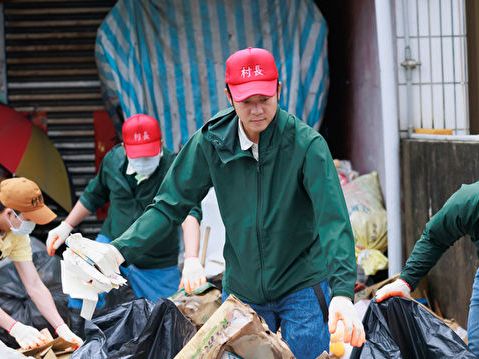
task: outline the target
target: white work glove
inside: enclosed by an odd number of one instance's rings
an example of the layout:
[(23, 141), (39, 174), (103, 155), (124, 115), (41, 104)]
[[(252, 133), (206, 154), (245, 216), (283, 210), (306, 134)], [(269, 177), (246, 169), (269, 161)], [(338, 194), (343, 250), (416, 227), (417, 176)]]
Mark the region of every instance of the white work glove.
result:
[(70, 234), (73, 229), (67, 222), (63, 221), (58, 226), (53, 229), (49, 231), (46, 243), (47, 252), (50, 256), (54, 255), (56, 250), (64, 243), (66, 239)]
[(184, 259), (184, 265), (182, 273), (182, 278), (180, 283), (179, 288), (185, 288), (186, 293), (190, 294), (196, 289), (202, 285), (206, 283), (206, 278), (205, 271), (203, 267), (200, 262), (198, 257), (190, 257)]
[(47, 342), (48, 342), (48, 338), (43, 334), (39, 331), (33, 327), (25, 325), (17, 321), (12, 327), (9, 332), (10, 335), (13, 336), (22, 349), (32, 349), (40, 346)]
[(61, 337), (64, 340), (70, 343), (74, 344), (78, 347), (79, 347), (83, 344), (83, 340), (72, 332), (68, 326), (64, 323), (56, 328), (56, 332), (60, 338)]
[(411, 289), (408, 283), (403, 280), (399, 278), (395, 280), (395, 281), (391, 283), (386, 285), (377, 291), (375, 297), (376, 301), (379, 303), (391, 297), (399, 296), (400, 297), (405, 297), (409, 298), (411, 293)]
[(362, 323), (359, 319), (351, 299), (343, 296), (334, 296), (331, 301), (329, 307), (329, 318), (328, 325), (330, 333), (334, 335), (337, 329), (339, 321), (342, 321), (344, 325), (344, 337), (343, 339), (344, 343), (349, 343), (353, 346), (360, 347), (365, 341), (365, 332)]

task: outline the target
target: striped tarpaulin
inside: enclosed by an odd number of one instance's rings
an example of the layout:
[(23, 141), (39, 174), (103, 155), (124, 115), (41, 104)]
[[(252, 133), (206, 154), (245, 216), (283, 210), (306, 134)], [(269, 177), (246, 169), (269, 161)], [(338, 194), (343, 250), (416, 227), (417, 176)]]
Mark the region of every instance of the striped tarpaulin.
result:
[(283, 85), (280, 106), (298, 116), (312, 126), (319, 127), (324, 111), (329, 81), (327, 55), (327, 25), (313, 0), (119, 0), (98, 29), (96, 44), (96, 58), (106, 104), (119, 126), (118, 112), (120, 108), (124, 119), (136, 113), (146, 113), (160, 120), (166, 146), (176, 151), (205, 122), (214, 114), (228, 105), (224, 92), (224, 64), (228, 56), (236, 50), (248, 47), (263, 47), (272, 52), (276, 60)]

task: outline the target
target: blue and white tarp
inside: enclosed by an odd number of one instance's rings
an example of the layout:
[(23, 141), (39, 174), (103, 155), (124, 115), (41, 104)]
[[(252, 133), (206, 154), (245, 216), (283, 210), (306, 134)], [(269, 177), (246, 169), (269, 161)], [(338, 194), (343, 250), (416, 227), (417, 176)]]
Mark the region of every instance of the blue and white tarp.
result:
[(234, 52), (249, 46), (267, 48), (275, 57), (283, 87), (280, 102), (281, 107), (298, 116), (312, 126), (319, 127), (325, 108), (329, 79), (327, 56), (327, 25), (313, 0), (119, 0), (98, 29), (96, 44), (96, 58), (105, 101), (109, 111), (119, 125), (118, 108), (125, 118), (137, 113), (146, 113), (160, 120), (166, 147), (175, 151), (215, 113), (228, 106), (224, 90), (224, 80), (225, 60)]

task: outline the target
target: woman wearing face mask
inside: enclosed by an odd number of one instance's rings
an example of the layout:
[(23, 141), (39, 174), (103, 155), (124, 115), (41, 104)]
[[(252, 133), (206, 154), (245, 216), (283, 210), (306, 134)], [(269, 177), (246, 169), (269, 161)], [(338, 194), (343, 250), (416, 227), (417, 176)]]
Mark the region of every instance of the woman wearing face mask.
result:
[[(68, 216), (60, 225), (49, 232), (47, 243), (48, 254), (53, 255), (74, 229), (87, 216), (103, 206), (105, 202), (110, 202), (108, 213), (96, 241), (107, 243), (124, 233), (154, 200), (155, 196), (160, 197), (158, 190), (176, 156), (162, 146), (161, 131), (157, 120), (147, 115), (137, 114), (127, 119), (122, 126), (123, 143), (114, 147), (105, 155), (97, 175), (92, 179)], [(178, 228), (174, 227), (164, 240), (158, 242), (155, 247), (132, 265), (122, 268), (122, 272), (126, 277), (137, 298), (143, 297), (155, 302), (162, 297), (167, 297), (177, 291), (180, 283), (180, 273), (177, 265), (179, 248)], [(198, 247), (190, 243), (198, 243), (201, 214), (199, 207), (194, 207), (184, 221), (182, 225), (185, 248), (185, 258), (182, 282), (186, 290), (206, 281), (204, 270), (198, 258)], [(80, 308), (81, 304), (80, 300), (70, 300), (69, 305), (73, 308)], [(98, 306), (102, 306), (101, 296)]]
[[(13, 263), (28, 294), (40, 312), (62, 338), (79, 346), (83, 344), (82, 340), (72, 332), (64, 322), (58, 312), (50, 292), (41, 280), (32, 260), (32, 253), (29, 234), (33, 231), (36, 224), (44, 225), (50, 222), (57, 216), (44, 204), (41, 191), (33, 181), (21, 177), (4, 180), (0, 184), (0, 259), (9, 258)], [(0, 308), (0, 326), (6, 330), (14, 337), (21, 348), (33, 348), (40, 345), (48, 339), (36, 329), (17, 321)]]

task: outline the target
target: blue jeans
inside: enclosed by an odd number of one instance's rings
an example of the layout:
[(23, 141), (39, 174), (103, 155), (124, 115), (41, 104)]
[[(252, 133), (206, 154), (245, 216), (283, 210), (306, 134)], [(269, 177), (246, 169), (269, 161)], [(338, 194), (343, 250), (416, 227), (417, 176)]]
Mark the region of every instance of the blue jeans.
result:
[[(272, 332), (276, 332), (281, 327), (282, 338), (286, 341), (293, 353), (297, 359), (315, 359), (324, 351), (329, 351), (330, 336), (327, 323), (323, 318), (322, 311), (317, 297), (312, 287), (310, 287), (292, 293), (280, 299), (262, 304), (254, 304), (246, 302), (250, 306), (263, 318)], [(330, 289), (326, 280), (319, 284), (325, 298), (326, 305), (328, 308), (331, 299), (330, 294)], [(225, 301), (228, 295), (224, 290), (221, 297)]]
[(468, 344), (470, 351), (479, 357), (479, 268), (476, 272), (475, 279), (474, 279), (469, 311), (467, 327), (468, 339)]
[[(140, 269), (133, 265), (126, 267), (120, 266), (121, 273), (127, 278), (128, 282), (134, 293), (136, 298), (145, 298), (153, 302), (159, 301), (157, 299), (169, 297), (178, 290), (180, 279), (180, 272), (177, 266), (173, 266), (159, 269)], [(82, 300), (78, 299), (69, 298), (68, 306), (71, 308), (81, 308)], [(95, 240), (101, 243), (109, 243), (112, 241), (108, 238), (100, 233)], [(97, 308), (101, 309), (105, 304), (105, 295), (103, 292), (99, 297)]]

